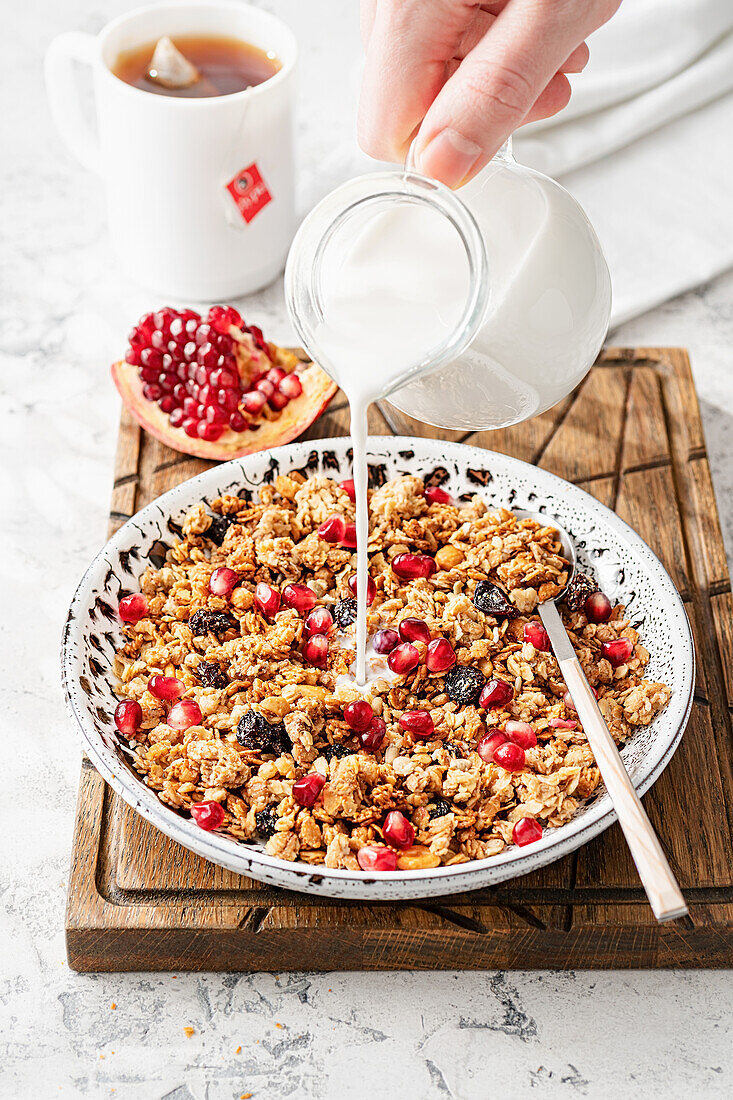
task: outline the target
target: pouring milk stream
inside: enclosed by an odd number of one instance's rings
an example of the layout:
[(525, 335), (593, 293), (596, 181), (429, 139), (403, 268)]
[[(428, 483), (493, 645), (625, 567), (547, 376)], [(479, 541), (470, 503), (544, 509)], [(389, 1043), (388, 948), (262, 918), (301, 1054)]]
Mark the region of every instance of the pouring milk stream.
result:
[(376, 173), (349, 182), (325, 198), (305, 220), (293, 242), (286, 271), (286, 295), (292, 320), (308, 352), (342, 387), (350, 406), (357, 535), (357, 608), (355, 687), (366, 687), (368, 539), (367, 466), (368, 409), (371, 403), (386, 398), (410, 416), (443, 427), (470, 430), (502, 427), (533, 416), (565, 397), (589, 370), (605, 338), (610, 310), (610, 281), (600, 245), (582, 209), (558, 184), (501, 156), (457, 194), (412, 172)]

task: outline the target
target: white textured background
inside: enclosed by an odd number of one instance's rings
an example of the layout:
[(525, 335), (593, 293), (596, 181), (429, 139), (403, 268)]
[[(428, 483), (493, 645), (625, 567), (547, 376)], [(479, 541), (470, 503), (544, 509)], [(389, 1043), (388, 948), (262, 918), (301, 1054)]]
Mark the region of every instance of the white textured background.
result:
[[(43, 47), (61, 29), (95, 29), (129, 5), (113, 0), (23, 0), (3, 24), (1, 77), (5, 92), (0, 119), (2, 182), (0, 319), (2, 531), (2, 659), (0, 715), (4, 781), (0, 801), (0, 1097), (115, 1097), (124, 1100), (232, 1100), (250, 1091), (257, 1100), (306, 1097), (366, 1100), (378, 1095), (413, 1100), (535, 1097), (659, 1098), (731, 1096), (731, 975), (727, 973), (482, 973), (79, 976), (65, 966), (62, 916), (80, 755), (60, 697), (57, 648), (66, 608), (78, 578), (104, 538), (119, 408), (106, 367), (120, 352), (131, 322), (154, 303), (119, 275), (106, 243), (99, 186), (67, 156), (50, 128), (40, 76)], [(284, 15), (301, 40), (300, 185), (303, 211), (355, 164), (353, 124), (359, 65), (356, 0), (280, 0), (263, 5)], [(729, 275), (626, 326), (614, 335), (618, 343), (685, 344), (691, 349), (728, 549), (733, 548), (733, 384), (733, 276)], [(278, 284), (247, 303), (246, 313), (282, 342), (291, 336)]]

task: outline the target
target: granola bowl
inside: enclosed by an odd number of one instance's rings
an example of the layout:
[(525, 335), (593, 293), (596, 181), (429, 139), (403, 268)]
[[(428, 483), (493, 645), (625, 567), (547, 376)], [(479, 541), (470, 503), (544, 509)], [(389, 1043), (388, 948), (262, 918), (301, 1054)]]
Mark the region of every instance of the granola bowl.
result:
[[(370, 546), (370, 561), (385, 562), (374, 607), (393, 610), (407, 599), (390, 574), (392, 551), (435, 549), (442, 541), (463, 553), (465, 566), (416, 583), (414, 598), (439, 609), (461, 666), (471, 662), (512, 682), (515, 708), (502, 719), (529, 717), (537, 733), (521, 777), (476, 754), (477, 740), (500, 721), (455, 695), (456, 678), (416, 670), (412, 688), (393, 681), (373, 705), (387, 720), (386, 748), (375, 761), (343, 721), (344, 687), (301, 660), (305, 635), (295, 607), (277, 619), (289, 630), (301, 675), (272, 694), (267, 683), (283, 675), (276, 662), (267, 670), (258, 657), (273, 621), (253, 605), (253, 586), (267, 567), (274, 585), (298, 578), (297, 561), (315, 546), (322, 568), (310, 575), (312, 587), (338, 619), (341, 613), (321, 577), (339, 572), (342, 598), (353, 567), (348, 551), (322, 548), (315, 527), (324, 517), (306, 498), (312, 485), (327, 513), (335, 500), (352, 507), (339, 482), (351, 476), (349, 438), (302, 442), (220, 464), (162, 495), (125, 523), (88, 567), (72, 601), (63, 637), (62, 669), (67, 705), (87, 755), (114, 790), (156, 828), (199, 855), (240, 874), (288, 889), (335, 897), (387, 901), (461, 893), (530, 872), (575, 850), (612, 824), (616, 816), (553, 673), (551, 656), (528, 643), (521, 624), (532, 611), (532, 601), (512, 577), (512, 557), (501, 548), (515, 519), (501, 509), (525, 509), (555, 517), (576, 541), (579, 566), (617, 606), (609, 621), (594, 627), (581, 612), (565, 611), (582, 661), (591, 666), (602, 704), (636, 790), (646, 792), (672, 758), (690, 714), (695, 668), (693, 641), (684, 605), (661, 563), (639, 536), (612, 512), (576, 486), (514, 458), (460, 444), (403, 437), (370, 438), (370, 478), (399, 532), (390, 547)], [(381, 843), (386, 812), (397, 809), (412, 817), (412, 845), (395, 870), (364, 870), (359, 847)], [(140, 679), (141, 655), (148, 652), (146, 675), (170, 676), (199, 711), (200, 726), (176, 725)], [(495, 562), (514, 604), (506, 617), (478, 614), (477, 578)], [(220, 621), (215, 613), (227, 604), (210, 597), (212, 566), (228, 561), (246, 574), (248, 554), (253, 573)], [(397, 721), (420, 685), (443, 741), (417, 740)], [(543, 578), (562, 568), (547, 530), (518, 531)], [(125, 738), (114, 723), (120, 676), (128, 681), (124, 694), (142, 701), (140, 733)], [(149, 618), (123, 631), (118, 601), (142, 587), (150, 602)], [(601, 666), (602, 638), (631, 638), (628, 664)], [(268, 517), (312, 532), (299, 543), (260, 528), (268, 508)], [(538, 816), (545, 826), (540, 839), (522, 845), (512, 827), (525, 816)], [(316, 803), (294, 797), (293, 782), (317, 773)], [(348, 775), (354, 777), (349, 803), (333, 801)], [(194, 630), (194, 606), (204, 606), (210, 619)], [(425, 501), (422, 485), (439, 486), (452, 498), (437, 494)], [(253, 743), (259, 722), (272, 742)], [(218, 802), (213, 822), (198, 813)], [(151, 640), (160, 625), (163, 648)]]

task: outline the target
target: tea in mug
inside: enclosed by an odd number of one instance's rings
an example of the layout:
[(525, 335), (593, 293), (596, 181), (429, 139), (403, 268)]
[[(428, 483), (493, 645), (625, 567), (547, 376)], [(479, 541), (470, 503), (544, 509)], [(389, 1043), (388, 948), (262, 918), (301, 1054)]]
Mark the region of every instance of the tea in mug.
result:
[(198, 70), (199, 78), (183, 87), (172, 87), (151, 78), (150, 69), (157, 42), (153, 41), (120, 54), (112, 68), (113, 73), (120, 79), (136, 88), (157, 94), (177, 97), (200, 98), (233, 94), (263, 83), (279, 71), (281, 64), (272, 52), (266, 52), (238, 38), (209, 35), (182, 35), (174, 37), (173, 42), (178, 51)]

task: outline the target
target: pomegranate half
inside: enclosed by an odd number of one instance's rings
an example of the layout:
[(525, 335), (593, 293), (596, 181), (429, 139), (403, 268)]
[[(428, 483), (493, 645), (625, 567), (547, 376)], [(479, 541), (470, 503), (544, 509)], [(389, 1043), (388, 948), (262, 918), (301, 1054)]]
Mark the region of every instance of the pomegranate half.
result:
[(247, 326), (233, 307), (213, 306), (204, 318), (193, 310), (162, 309), (143, 316), (130, 334), (125, 360), (112, 364), (111, 375), (126, 408), (144, 430), (172, 449), (210, 461), (225, 460), (283, 445), (301, 435), (326, 408), (339, 387), (315, 364), (303, 364), (296, 355), (265, 340), (259, 327)]

